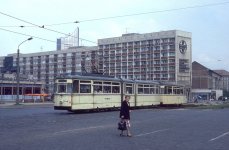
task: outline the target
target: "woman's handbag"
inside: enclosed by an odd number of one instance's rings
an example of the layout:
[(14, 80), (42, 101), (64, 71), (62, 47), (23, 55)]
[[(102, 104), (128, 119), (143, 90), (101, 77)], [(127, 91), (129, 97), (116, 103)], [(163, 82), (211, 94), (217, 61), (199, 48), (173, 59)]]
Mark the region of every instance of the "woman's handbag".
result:
[(123, 120), (122, 119), (119, 123), (118, 121), (118, 129), (124, 131), (122, 130), (126, 130), (127, 129), (126, 124), (127, 123)]

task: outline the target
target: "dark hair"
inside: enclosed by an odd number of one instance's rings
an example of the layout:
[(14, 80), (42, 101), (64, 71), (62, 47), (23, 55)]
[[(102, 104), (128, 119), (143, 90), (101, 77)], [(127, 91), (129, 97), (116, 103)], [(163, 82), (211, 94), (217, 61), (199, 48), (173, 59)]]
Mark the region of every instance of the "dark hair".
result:
[(125, 95), (125, 98), (129, 97), (130, 99), (130, 95)]

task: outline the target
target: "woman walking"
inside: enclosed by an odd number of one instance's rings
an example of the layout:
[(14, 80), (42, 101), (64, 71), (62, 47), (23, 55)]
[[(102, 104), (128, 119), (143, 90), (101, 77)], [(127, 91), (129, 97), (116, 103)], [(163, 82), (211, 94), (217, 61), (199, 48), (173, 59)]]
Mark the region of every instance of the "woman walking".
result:
[[(127, 132), (127, 136), (131, 137), (132, 136), (130, 130), (130, 103), (129, 105), (130, 96), (126, 95), (124, 100), (122, 101), (121, 106), (120, 113), (120, 117), (126, 124)], [(123, 135), (123, 132), (120, 134)]]

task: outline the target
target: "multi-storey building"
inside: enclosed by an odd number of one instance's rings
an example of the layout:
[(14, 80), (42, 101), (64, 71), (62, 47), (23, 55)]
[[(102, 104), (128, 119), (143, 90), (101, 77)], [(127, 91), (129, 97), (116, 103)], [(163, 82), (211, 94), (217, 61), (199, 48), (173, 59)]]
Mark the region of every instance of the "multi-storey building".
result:
[(71, 47), (78, 47), (79, 45), (79, 29), (77, 26), (77, 29), (72, 33), (65, 37), (61, 37), (57, 39), (57, 44), (56, 46), (57, 50), (63, 50), (67, 49)]
[(130, 79), (149, 80), (156, 80), (176, 83), (180, 84), (184, 84), (190, 87), (191, 83), (191, 73), (192, 51), (192, 44), (191, 33), (182, 31), (174, 30), (169, 31), (164, 31), (151, 33), (141, 34), (134, 33), (128, 34), (124, 34), (120, 37), (116, 37), (103, 39), (98, 40), (99, 51), (98, 49), (99, 65), (99, 71), (118, 77), (126, 78)]
[[(61, 51), (51, 51), (35, 53), (25, 54), (20, 54), (19, 64), (20, 68), (20, 76), (24, 76), (31, 77), (33, 81), (34, 80), (41, 81), (45, 83), (45, 87), (47, 91), (51, 93), (53, 91), (54, 79), (57, 76), (62, 74), (78, 72), (82, 72), (86, 71), (91, 72), (91, 70), (96, 68), (97, 63), (93, 60), (97, 60), (96, 55), (96, 53), (97, 47), (78, 47), (76, 48), (68, 49)], [(6, 57), (0, 57), (0, 67), (2, 71), (6, 71), (5, 60), (9, 60), (7, 61), (12, 64), (13, 67), (7, 67), (15, 71), (17, 56), (16, 54), (10, 54)], [(12, 59), (8, 59), (11, 57)], [(13, 62), (8, 61), (10, 60)], [(90, 65), (93, 64), (94, 66)]]
[(214, 99), (218, 99), (221, 95), (222, 97), (222, 76), (216, 72), (202, 65), (195, 61), (192, 64), (192, 96), (193, 98), (200, 97), (205, 100)]
[(229, 72), (225, 70), (212, 70), (215, 72), (221, 75), (222, 77), (222, 89), (227, 92), (229, 93)]

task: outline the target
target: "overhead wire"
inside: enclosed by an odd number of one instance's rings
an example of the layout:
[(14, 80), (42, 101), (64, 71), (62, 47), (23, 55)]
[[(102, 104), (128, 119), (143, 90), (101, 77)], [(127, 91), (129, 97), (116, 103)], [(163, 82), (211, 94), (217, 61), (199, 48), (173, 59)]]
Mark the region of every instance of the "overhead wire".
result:
[[(98, 18), (90, 19), (81, 20), (69, 22), (59, 23), (51, 24), (47, 24), (43, 26), (54, 26), (67, 24), (80, 23), (94, 21), (104, 20), (111, 19), (126, 17), (142, 15), (158, 13), (168, 12), (172, 11), (176, 11), (190, 9), (205, 7), (207, 7), (221, 5), (229, 4), (229, 1), (224, 1), (226, 2), (213, 3), (200, 5), (196, 5), (184, 7), (170, 9), (160, 10), (148, 12), (144, 12), (140, 13), (130, 14), (114, 16)], [(40, 26), (32, 24), (34, 26), (26, 26), (22, 25), (18, 26), (0, 26), (1, 27), (31, 27), (37, 26), (38, 27), (43, 27), (41, 26)], [(23, 21), (22, 19), (21, 21)], [(29, 23), (28, 21), (27, 23)], [(16, 17), (15, 18), (16, 20)]]
[(76, 38), (78, 38), (85, 41), (97, 44), (97, 42), (92, 41), (85, 39), (73, 36), (74, 35), (67, 34), (62, 32), (47, 28), (43, 25), (40, 26), (36, 24), (30, 22), (19, 18), (13, 16), (2, 12), (0, 12), (0, 14), (4, 15), (11, 18), (18, 20), (22, 22), (25, 22), (26, 23), (34, 26), (37, 27), (47, 30), (53, 32), (65, 35), (66, 36), (70, 36)]
[[(76, 38), (78, 38), (78, 37), (58, 31), (51, 29), (45, 27), (48, 26), (52, 26), (68, 24), (78, 23), (94, 21), (104, 20), (111, 19), (126, 17), (142, 15), (157, 13), (161, 13), (166, 12), (175, 11), (189, 9), (199, 8), (203, 7), (207, 7), (221, 5), (229, 4), (229, 1), (224, 1), (226, 2), (213, 3), (209, 4), (197, 5), (184, 7), (178, 8), (169, 9), (154, 11), (150, 12), (146, 12), (131, 14), (115, 16), (107, 17), (98, 18), (92, 19), (88, 19), (79, 21), (69, 22), (61, 23), (49, 24), (40, 26), (36, 24), (30, 22), (13, 16), (5, 13), (1, 12), (0, 13), (1, 14), (6, 16), (26, 23), (31, 25), (33, 26), (26, 26), (22, 25), (18, 26), (0, 26), (1, 27), (22, 27), (20, 28), (29, 27), (37, 27), (53, 32), (65, 35), (66, 36), (70, 36)], [(79, 38), (80, 39), (88, 42), (97, 44), (97, 42), (96, 42), (82, 38)], [(0, 28), (3, 30), (16, 33), (16, 32)], [(38, 39), (42, 39), (44, 38), (39, 38), (38, 36)], [(18, 33), (22, 35), (24, 34), (20, 33)], [(32, 36), (35, 37), (37, 36)]]
[[(56, 43), (56, 41), (51, 40), (43, 38), (36, 36), (22, 33), (18, 32), (5, 29), (1, 28), (0, 29), (1, 30), (8, 32), (11, 32), (12, 33), (21, 35), (34, 38), (38, 39), (49, 42), (57, 44)], [(85, 50), (87, 49), (81, 48)]]
[(51, 42), (57, 43), (55, 42), (57, 41), (54, 41), (43, 38), (36, 36), (31, 35), (18, 32), (5, 29), (1, 28), (0, 29), (1, 30), (9, 32), (16, 34), (22, 35), (35, 38), (46, 41)]

